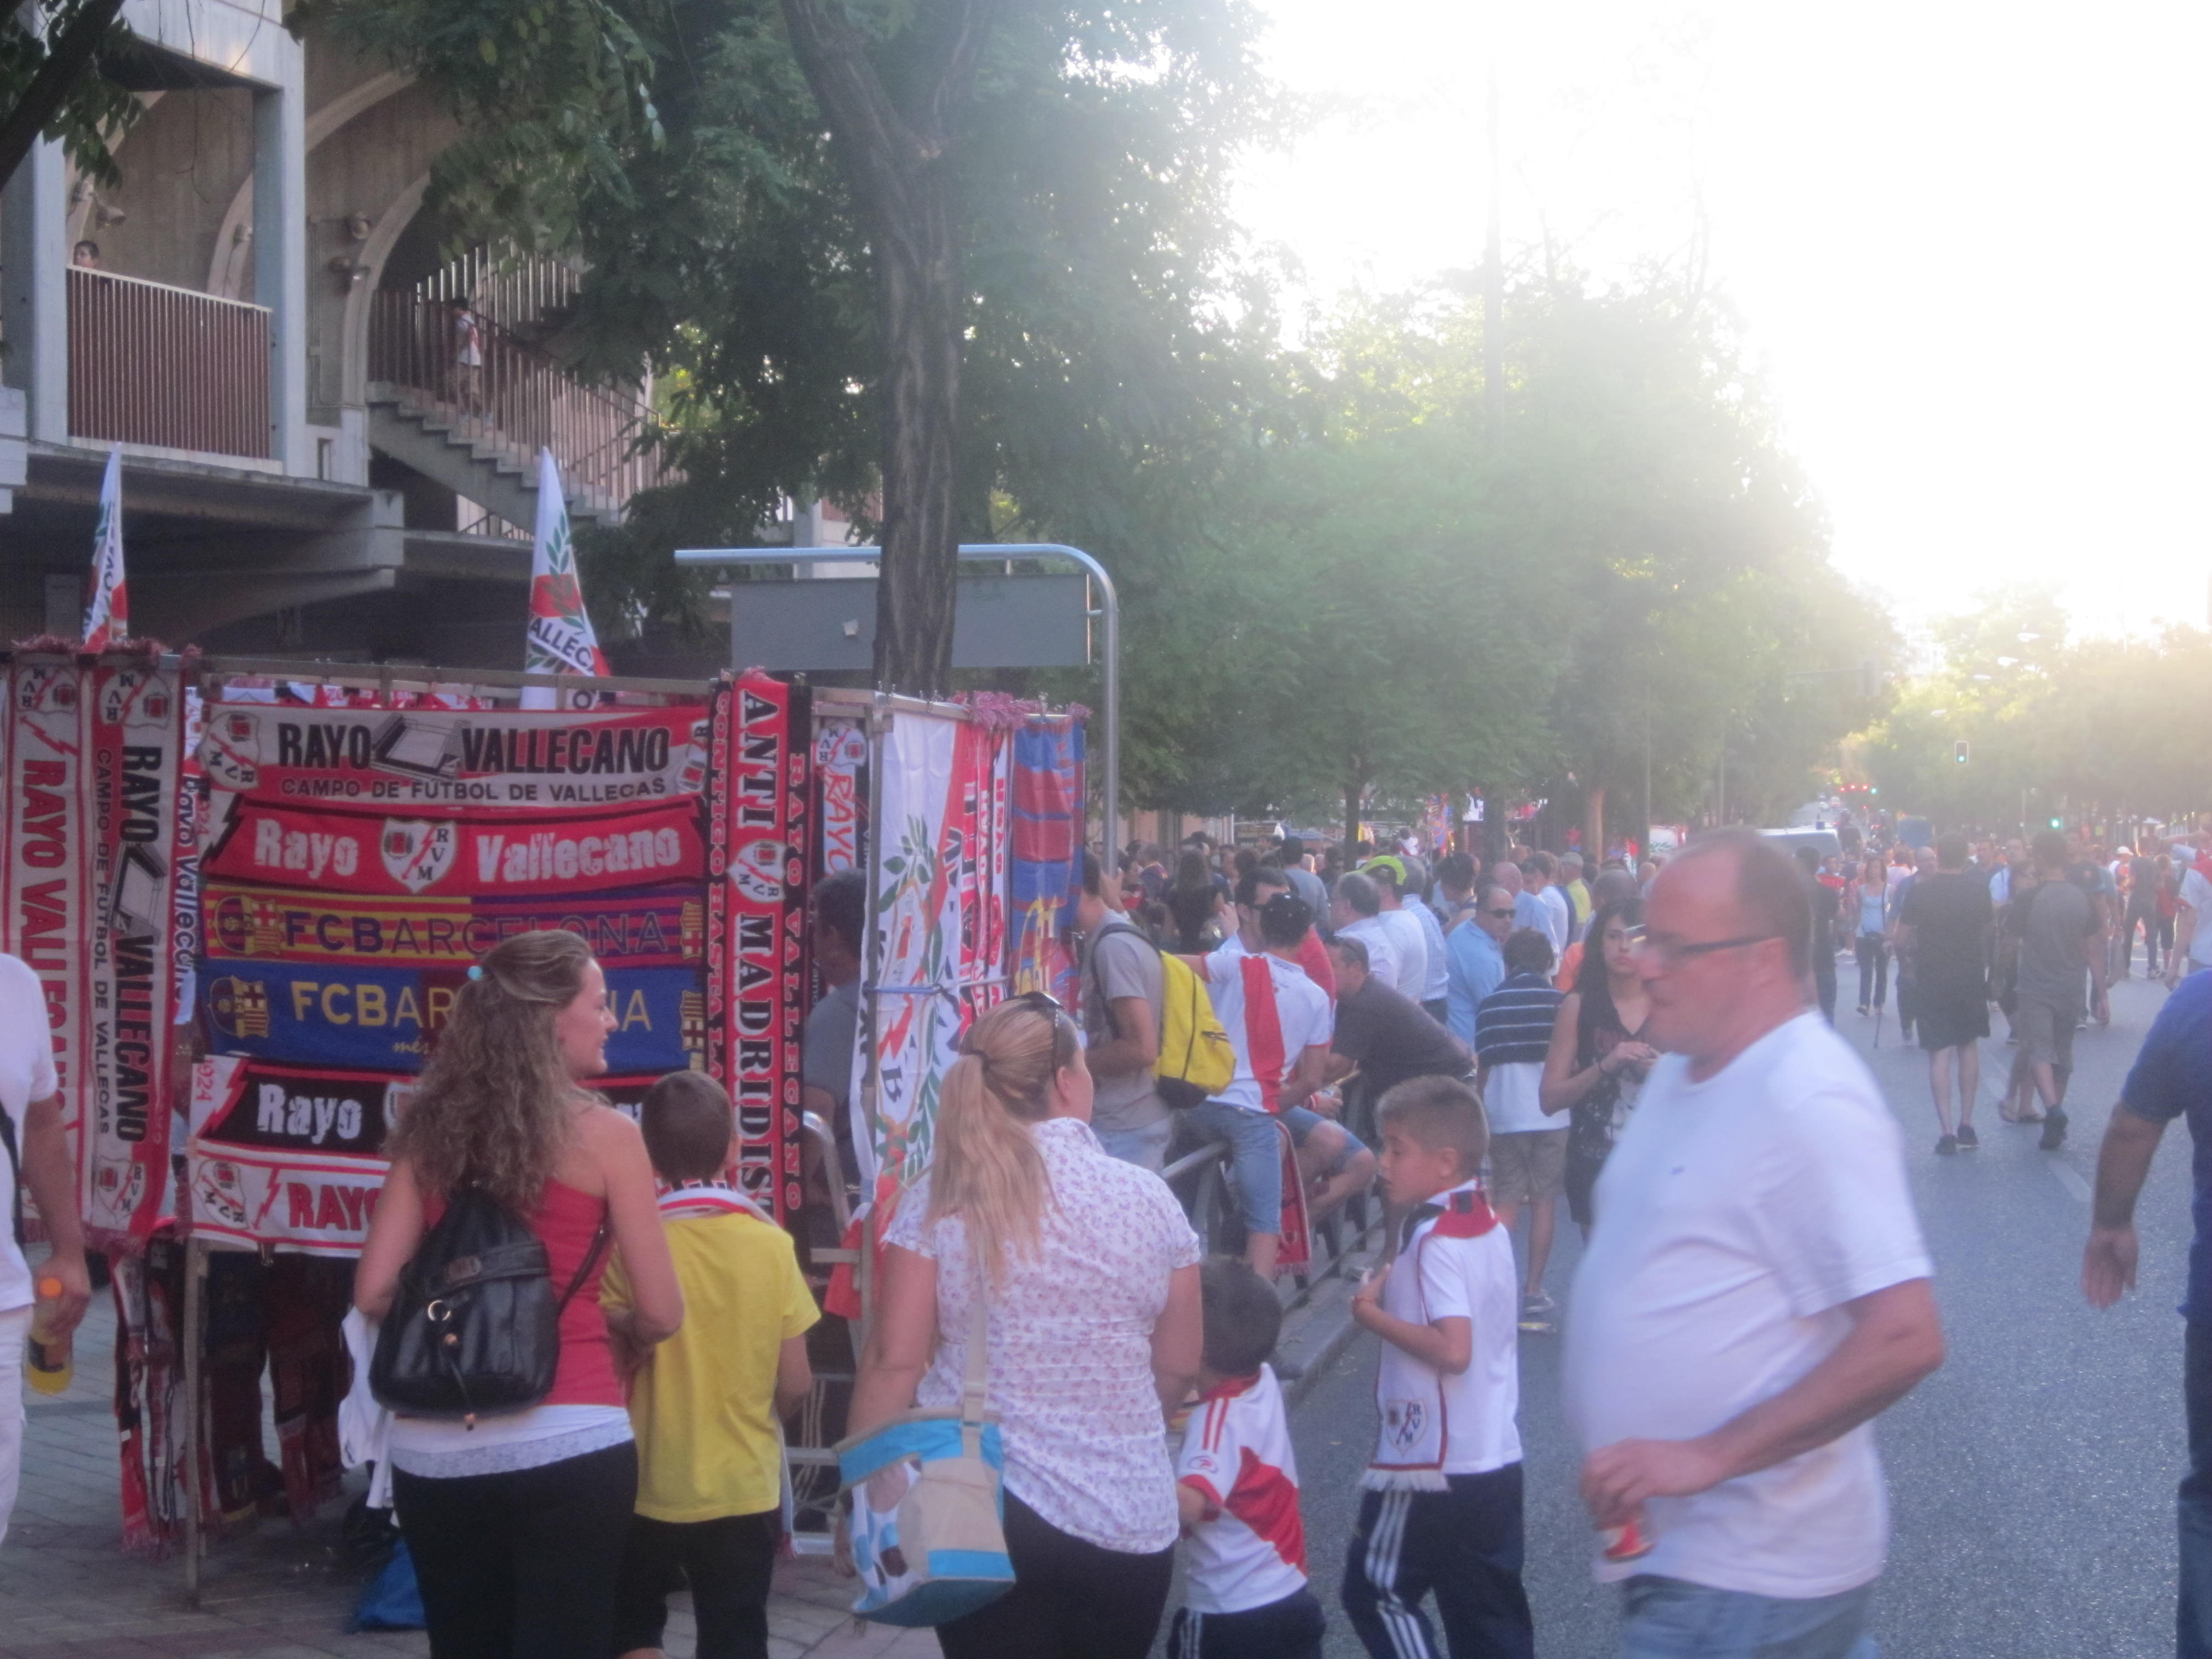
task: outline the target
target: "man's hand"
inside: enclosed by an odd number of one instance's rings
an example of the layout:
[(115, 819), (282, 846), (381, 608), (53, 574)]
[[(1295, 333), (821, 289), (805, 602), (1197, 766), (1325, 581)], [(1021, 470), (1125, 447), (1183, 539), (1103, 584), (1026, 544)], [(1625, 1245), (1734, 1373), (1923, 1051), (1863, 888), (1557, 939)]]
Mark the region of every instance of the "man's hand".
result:
[(2126, 1291), (2136, 1288), (2139, 1241), (2134, 1225), (2094, 1226), (2085, 1249), (2081, 1281), (2085, 1297), (2095, 1308), (2109, 1308)]
[(1721, 1456), (1700, 1440), (1628, 1439), (1601, 1448), (1586, 1458), (1580, 1481), (1581, 1493), (1596, 1527), (1627, 1525), (1650, 1497), (1686, 1496), (1705, 1491), (1729, 1477), (1729, 1472)]
[(53, 1322), (56, 1333), (63, 1335), (76, 1329), (89, 1308), (92, 1292), (88, 1265), (83, 1254), (57, 1252), (35, 1269), (33, 1280), (52, 1278), (58, 1279), (63, 1286)]

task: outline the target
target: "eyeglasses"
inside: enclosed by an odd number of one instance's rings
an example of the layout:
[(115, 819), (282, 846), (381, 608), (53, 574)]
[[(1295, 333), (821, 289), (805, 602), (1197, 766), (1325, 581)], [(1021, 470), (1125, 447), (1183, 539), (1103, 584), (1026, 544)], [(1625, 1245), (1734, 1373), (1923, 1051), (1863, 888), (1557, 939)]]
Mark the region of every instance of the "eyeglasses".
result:
[(1056, 1015), (1066, 1012), (1065, 1006), (1048, 992), (1039, 989), (1023, 992), (1010, 997), (1007, 1000), (1051, 1015)]
[(1492, 917), (1502, 919), (1511, 919), (1516, 913), (1514, 908), (1508, 907), (1504, 908), (1488, 908), (1484, 909), (1482, 914)]
[(1629, 950), (1650, 959), (1664, 969), (1689, 959), (1749, 945), (1782, 936), (1771, 933), (1742, 936), (1719, 940), (1680, 942), (1656, 939), (1650, 937), (1642, 926), (1626, 930), (1626, 939)]

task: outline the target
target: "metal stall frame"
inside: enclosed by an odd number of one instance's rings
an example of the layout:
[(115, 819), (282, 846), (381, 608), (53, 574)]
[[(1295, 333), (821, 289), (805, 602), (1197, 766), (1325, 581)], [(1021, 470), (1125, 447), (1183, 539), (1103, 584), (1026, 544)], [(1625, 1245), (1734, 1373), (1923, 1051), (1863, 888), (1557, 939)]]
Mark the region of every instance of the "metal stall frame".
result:
[[(1069, 544), (1046, 543), (1000, 544), (961, 544), (957, 550), (960, 560), (975, 562), (1055, 558), (1077, 563), (1096, 586), (1099, 605), (1087, 614), (1099, 619), (1103, 635), (1101, 802), (1103, 838), (1110, 859), (1120, 853), (1120, 609), (1117, 592), (1109, 571), (1093, 555)], [(874, 546), (819, 546), (678, 550), (672, 556), (678, 565), (697, 568), (859, 562), (880, 563), (881, 548)], [(918, 706), (929, 706), (917, 700), (884, 692), (878, 695)], [(733, 633), (738, 601), (734, 591), (731, 599)], [(733, 672), (747, 665), (733, 661), (729, 665)]]
[[(376, 690), (386, 697), (396, 691), (507, 691), (539, 685), (568, 690), (614, 691), (705, 699), (713, 682), (622, 677), (594, 677), (486, 669), (447, 669), (425, 665), (337, 663), (279, 658), (202, 656), (196, 665), (197, 685), (204, 699), (209, 680), (242, 677)], [(219, 1249), (252, 1255), (251, 1249), (220, 1245), (194, 1235), (185, 1217), (177, 1229), (185, 1253), (182, 1343), (184, 1382), (188, 1401), (182, 1443), (188, 1495), (184, 1518), (184, 1588), (187, 1607), (198, 1609), (206, 1544), (198, 1482), (204, 1439), (201, 1395), (208, 1261)]]

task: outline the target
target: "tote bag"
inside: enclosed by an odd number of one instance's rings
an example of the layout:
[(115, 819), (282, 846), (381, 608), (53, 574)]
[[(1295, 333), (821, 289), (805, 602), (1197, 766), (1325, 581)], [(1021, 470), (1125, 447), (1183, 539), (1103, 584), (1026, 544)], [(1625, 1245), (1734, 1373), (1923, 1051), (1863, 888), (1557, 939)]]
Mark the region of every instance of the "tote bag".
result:
[(1003, 1531), (1003, 1456), (999, 1425), (986, 1408), (988, 1311), (980, 1292), (974, 1300), (963, 1390), (957, 1407), (912, 1409), (836, 1445), (842, 1486), (853, 1494), (850, 1548), (862, 1588), (853, 1611), (863, 1620), (908, 1627), (938, 1626), (964, 1615), (1005, 1593), (1015, 1581)]

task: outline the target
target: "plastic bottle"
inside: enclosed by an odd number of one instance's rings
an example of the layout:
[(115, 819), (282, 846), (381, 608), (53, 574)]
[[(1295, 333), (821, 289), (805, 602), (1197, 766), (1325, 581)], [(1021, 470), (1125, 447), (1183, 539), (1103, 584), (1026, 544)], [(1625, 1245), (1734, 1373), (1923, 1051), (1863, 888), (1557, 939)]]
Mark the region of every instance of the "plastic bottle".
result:
[(48, 1274), (37, 1280), (33, 1316), (26, 1355), (27, 1376), (33, 1389), (46, 1395), (58, 1395), (68, 1389), (73, 1376), (73, 1340), (71, 1333), (55, 1333), (52, 1328), (64, 1288), (61, 1279)]

